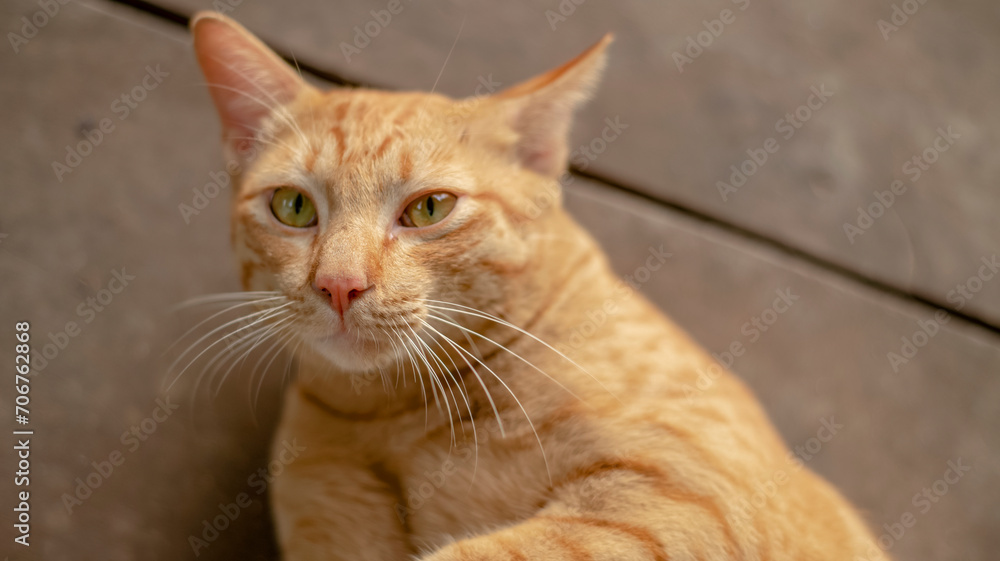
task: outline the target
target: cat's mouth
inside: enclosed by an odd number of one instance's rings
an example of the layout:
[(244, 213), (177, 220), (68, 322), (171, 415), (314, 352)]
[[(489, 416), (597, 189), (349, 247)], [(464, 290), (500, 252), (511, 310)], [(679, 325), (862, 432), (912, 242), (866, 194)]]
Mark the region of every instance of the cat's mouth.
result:
[(378, 341), (370, 335), (364, 335), (357, 331), (341, 327), (334, 331), (329, 332), (316, 337), (316, 344), (347, 349), (360, 350), (373, 345), (377, 345)]
[(393, 348), (388, 339), (378, 337), (378, 330), (360, 330), (338, 326), (337, 328), (316, 336), (312, 342), (312, 346), (335, 365), (345, 369), (352, 370), (370, 369), (374, 365), (391, 362), (395, 360)]

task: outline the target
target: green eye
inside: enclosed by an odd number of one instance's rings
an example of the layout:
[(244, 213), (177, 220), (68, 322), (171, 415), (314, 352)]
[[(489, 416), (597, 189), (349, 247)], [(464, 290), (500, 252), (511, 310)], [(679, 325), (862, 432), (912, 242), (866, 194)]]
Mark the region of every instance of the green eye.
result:
[(292, 227), (303, 228), (315, 225), (317, 218), (316, 211), (311, 199), (299, 191), (291, 188), (282, 187), (275, 190), (271, 199), (270, 207), (275, 217), (282, 223)]
[(438, 192), (422, 196), (408, 205), (401, 216), (400, 221), (403, 226), (419, 228), (435, 224), (439, 222), (451, 213), (457, 201), (457, 196), (444, 192)]

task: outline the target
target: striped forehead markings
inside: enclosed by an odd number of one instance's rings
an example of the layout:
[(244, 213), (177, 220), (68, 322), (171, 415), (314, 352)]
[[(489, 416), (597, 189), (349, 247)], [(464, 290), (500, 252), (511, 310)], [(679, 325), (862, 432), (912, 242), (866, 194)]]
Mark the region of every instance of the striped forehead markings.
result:
[(330, 132), (335, 136), (337, 153), (338, 153), (338, 164), (343, 164), (347, 146), (346, 145), (346, 136), (344, 131), (339, 122), (331, 128)]
[[(405, 137), (404, 126), (419, 114), (421, 100), (416, 98), (406, 99), (390, 109), (384, 120), (392, 119), (389, 132), (378, 141), (377, 148), (364, 150), (358, 148), (349, 150), (348, 135), (358, 134), (357, 127), (368, 115), (369, 110), (373, 107), (371, 101), (352, 98), (338, 102), (333, 108), (333, 124), (328, 130), (335, 138), (338, 165), (357, 163), (366, 157), (376, 160), (385, 156), (397, 140)], [(402, 151), (399, 156), (398, 166), (401, 179), (406, 181), (413, 171), (413, 156)], [(307, 162), (307, 169), (311, 169), (316, 156), (312, 155)]]

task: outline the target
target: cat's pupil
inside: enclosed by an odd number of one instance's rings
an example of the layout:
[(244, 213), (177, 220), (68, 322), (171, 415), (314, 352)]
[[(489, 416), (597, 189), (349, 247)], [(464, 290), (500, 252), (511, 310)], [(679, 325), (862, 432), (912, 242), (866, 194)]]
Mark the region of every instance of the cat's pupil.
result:
[(434, 201), (432, 197), (428, 197), (427, 202), (427, 207), (428, 215), (433, 215), (434, 211)]
[(296, 197), (294, 204), (294, 209), (296, 214), (299, 214), (301, 212), (304, 202), (303, 197), (300, 192)]

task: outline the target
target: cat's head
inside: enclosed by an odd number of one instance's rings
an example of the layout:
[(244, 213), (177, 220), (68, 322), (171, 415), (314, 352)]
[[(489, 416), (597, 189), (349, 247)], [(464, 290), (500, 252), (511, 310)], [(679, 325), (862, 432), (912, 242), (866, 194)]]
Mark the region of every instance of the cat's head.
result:
[[(232, 234), (247, 290), (276, 291), (286, 300), (298, 336), (341, 369), (352, 372), (373, 369), (377, 350), (397, 349), (398, 342), (417, 337), (435, 339), (434, 329), (455, 334), (455, 328), (440, 319), (457, 315), (442, 308), (490, 311), (510, 317), (523, 313), (525, 318), (555, 290), (557, 262), (573, 252), (551, 250), (561, 237), (574, 236), (559, 205), (559, 179), (565, 169), (567, 135), (573, 112), (595, 85), (604, 63), (608, 36), (566, 65), (493, 95), (457, 101), (438, 94), (337, 88), (325, 92), (306, 83), (297, 72), (238, 24), (216, 13), (201, 13), (192, 22), (196, 53), (222, 122), (225, 153), (235, 177), (232, 212)], [(463, 320), (484, 320), (465, 313)]]

